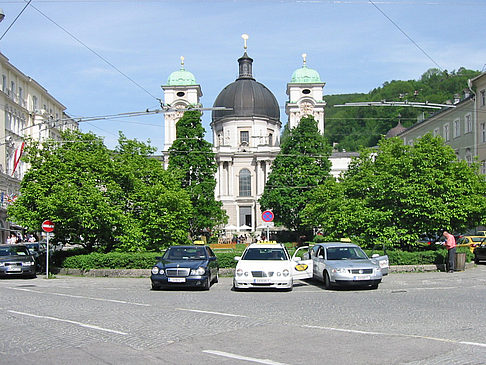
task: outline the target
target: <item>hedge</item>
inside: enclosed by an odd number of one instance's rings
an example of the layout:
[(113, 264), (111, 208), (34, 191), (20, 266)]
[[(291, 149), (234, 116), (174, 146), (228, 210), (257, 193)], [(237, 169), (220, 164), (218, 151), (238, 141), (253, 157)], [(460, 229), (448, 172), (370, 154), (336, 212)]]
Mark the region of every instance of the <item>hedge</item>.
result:
[[(58, 262), (58, 265), (65, 268), (73, 268), (85, 270), (105, 268), (112, 269), (150, 269), (157, 261), (156, 257), (162, 256), (162, 253), (147, 252), (141, 253), (125, 253), (114, 252), (106, 254), (96, 253), (77, 255), (64, 258), (63, 262)], [(444, 264), (447, 256), (447, 251), (443, 249), (441, 250), (416, 252), (394, 251), (386, 251), (389, 258), (390, 265), (412, 265), (435, 264)], [(236, 267), (235, 256), (241, 256), (241, 250), (226, 251), (216, 252), (220, 268), (232, 268)], [(470, 262), (473, 258), (473, 254), (466, 248), (461, 247), (456, 251), (461, 252), (466, 252), (466, 261)], [(371, 250), (365, 250), (368, 255), (371, 256)]]

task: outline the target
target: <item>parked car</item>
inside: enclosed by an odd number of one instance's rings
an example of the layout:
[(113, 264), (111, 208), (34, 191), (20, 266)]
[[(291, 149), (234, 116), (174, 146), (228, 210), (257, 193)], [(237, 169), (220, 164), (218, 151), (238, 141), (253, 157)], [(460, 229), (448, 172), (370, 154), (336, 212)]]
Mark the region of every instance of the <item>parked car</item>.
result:
[(333, 242), (331, 243), (321, 243), (314, 246), (310, 253), (313, 269), (313, 278), (323, 281), (325, 289), (329, 289), (335, 286), (369, 286), (374, 289), (378, 288), (379, 283), (382, 281), (384, 268), (388, 273), (388, 255), (381, 256), (375, 255), (370, 259), (362, 249), (358, 245), (347, 243)]
[(265, 288), (281, 289), (291, 291), (295, 279), (303, 279), (312, 277), (311, 260), (303, 260), (295, 255), (301, 250), (305, 250), (308, 247), (302, 247), (294, 253), (294, 257), (290, 257), (289, 253), (284, 245), (273, 241), (269, 242), (263, 241), (262, 242), (251, 244), (246, 248), (241, 257), (235, 257), (237, 264), (233, 281), (233, 286), (234, 290), (244, 289)]
[(479, 265), (480, 261), (486, 261), (486, 237), (485, 240), (479, 245), (475, 247), (474, 252), (474, 262)]
[(159, 289), (173, 287), (198, 287), (208, 291), (212, 283), (218, 283), (218, 278), (219, 268), (217, 258), (209, 246), (201, 245), (188, 245), (186, 246), (173, 246), (168, 249), (151, 270), (151, 277), (152, 289), (156, 290)]
[(38, 272), (42, 271), (45, 267), (46, 257), (46, 246), (39, 242), (26, 242), (24, 245), (28, 248), (33, 257), (34, 257), (36, 265), (36, 271)]
[(479, 246), (481, 243), (485, 238), (485, 236), (463, 236), (463, 237), (456, 241), (456, 246), (459, 247), (469, 247), (470, 251), (474, 252), (476, 246)]
[(10, 276), (36, 277), (36, 266), (34, 257), (25, 245), (18, 245), (0, 245), (0, 277), (4, 278)]

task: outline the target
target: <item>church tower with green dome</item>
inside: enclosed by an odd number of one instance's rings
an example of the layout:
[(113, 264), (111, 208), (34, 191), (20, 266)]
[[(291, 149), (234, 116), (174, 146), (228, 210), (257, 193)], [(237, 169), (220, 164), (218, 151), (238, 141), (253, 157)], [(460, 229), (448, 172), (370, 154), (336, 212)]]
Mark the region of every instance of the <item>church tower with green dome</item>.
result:
[[(171, 73), (168, 79), (167, 84), (162, 86), (164, 93), (164, 103), (172, 108), (179, 109), (184, 109), (191, 106), (201, 107), (200, 102), (200, 98), (202, 95), (201, 87), (196, 82), (196, 80), (193, 74), (184, 68), (184, 57), (181, 56), (181, 68), (178, 70)], [(176, 138), (176, 123), (183, 115), (183, 111), (177, 111), (164, 114), (165, 123), (164, 132), (164, 146), (163, 151), (165, 168), (167, 168), (168, 160), (168, 151), (172, 144)]]
[(319, 73), (311, 68), (307, 67), (306, 61), (307, 55), (303, 53), (303, 66), (292, 73), (291, 82), (287, 84), (287, 95), (289, 95), (289, 99), (286, 104), (286, 112), (288, 119), (289, 128), (295, 128), (302, 118), (309, 115), (313, 116), (317, 122), (320, 133), (324, 134), (324, 120), (326, 103), (323, 99), (323, 88), (326, 84), (321, 81)]

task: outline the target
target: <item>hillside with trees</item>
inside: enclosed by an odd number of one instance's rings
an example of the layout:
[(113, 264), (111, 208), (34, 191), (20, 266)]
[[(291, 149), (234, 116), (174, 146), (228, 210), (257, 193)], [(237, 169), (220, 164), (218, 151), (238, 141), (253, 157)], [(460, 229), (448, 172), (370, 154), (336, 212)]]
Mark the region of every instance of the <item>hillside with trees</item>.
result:
[(404, 101), (442, 103), (453, 100), (456, 93), (462, 98), (467, 87), (467, 81), (481, 73), (479, 71), (469, 70), (462, 67), (455, 71), (449, 72), (433, 68), (428, 70), (417, 80), (402, 81), (398, 80), (387, 81), (380, 87), (374, 89), (368, 93), (364, 93), (333, 95), (328, 95), (323, 98), (327, 102), (326, 113), (326, 137), (339, 151), (356, 151), (363, 147), (369, 147), (376, 146), (381, 136), (396, 125), (399, 119), (405, 127), (409, 127), (415, 123), (418, 117), (426, 117), (438, 110), (432, 109), (426, 109), (407, 107), (335, 107), (335, 105), (351, 102), (370, 101)]

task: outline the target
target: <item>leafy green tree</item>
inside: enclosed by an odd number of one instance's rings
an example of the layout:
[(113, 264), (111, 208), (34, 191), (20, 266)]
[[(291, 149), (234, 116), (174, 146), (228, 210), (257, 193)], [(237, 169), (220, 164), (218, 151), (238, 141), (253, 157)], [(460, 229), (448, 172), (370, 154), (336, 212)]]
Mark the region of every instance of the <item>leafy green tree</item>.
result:
[(298, 126), (290, 130), (282, 143), (280, 152), (273, 161), (272, 170), (268, 177), (264, 192), (259, 201), (262, 209), (271, 209), (275, 216), (275, 223), (296, 231), (303, 234), (309, 227), (303, 223), (299, 215), (300, 211), (304, 208), (310, 195), (311, 190), (330, 178), (330, 173), (331, 164), (329, 160), (330, 148), (325, 139), (319, 132), (316, 121), (311, 117), (303, 117)]
[(305, 223), (322, 227), (326, 234), (330, 236), (343, 235), (359, 237), (365, 245), (378, 241), (403, 248), (413, 246), (421, 234), (432, 234), (443, 229), (460, 232), (478, 225), (486, 215), (486, 182), (479, 173), (477, 164), (470, 166), (464, 161), (458, 161), (452, 148), (444, 144), (442, 137), (433, 137), (429, 133), (421, 138), (412, 146), (404, 145), (399, 138), (381, 139), (378, 150), (366, 149), (352, 163), (340, 183), (323, 185), (316, 189), (302, 215)]
[(11, 219), (33, 231), (39, 231), (42, 220), (49, 219), (55, 223), (55, 239), (59, 241), (80, 243), (90, 251), (97, 249), (106, 251), (115, 250), (137, 251), (157, 248), (161, 245), (167, 245), (187, 241), (187, 219), (183, 212), (191, 207), (187, 194), (181, 187), (176, 176), (164, 171), (160, 162), (147, 157), (154, 150), (140, 142), (126, 140), (121, 134), (119, 147), (116, 154), (106, 148), (100, 138), (90, 133), (85, 134), (79, 131), (69, 131), (64, 133), (60, 142), (49, 140), (41, 144), (31, 141), (27, 143), (24, 160), (30, 164), (30, 169), (26, 173), (21, 183), (20, 195), (14, 204), (9, 207), (8, 214)]
[(49, 140), (41, 144), (30, 140), (26, 145), (24, 160), (31, 165), (21, 182), (19, 198), (8, 209), (8, 214), (11, 219), (33, 231), (39, 231), (43, 220), (48, 219), (55, 223), (55, 238), (60, 241), (81, 243), (90, 250), (99, 242), (113, 241), (116, 233), (113, 229), (119, 220), (121, 213), (111, 201), (120, 194), (119, 187), (111, 177), (113, 168), (113, 164), (110, 151), (105, 147), (101, 139), (92, 134), (84, 134), (80, 132), (65, 132), (61, 143)]
[(118, 250), (129, 251), (160, 250), (170, 245), (187, 243), (190, 213), (192, 209), (190, 198), (186, 191), (181, 187), (179, 175), (164, 169), (160, 161), (152, 157), (156, 148), (136, 140), (128, 140), (121, 132), (113, 161), (115, 165), (114, 177), (120, 186), (123, 195), (120, 200), (120, 208), (124, 214), (121, 223), (121, 233), (113, 246)]
[(216, 181), (215, 176), (217, 169), (214, 153), (212, 151), (212, 145), (204, 139), (204, 129), (201, 122), (201, 113), (198, 111), (187, 111), (177, 123), (176, 128), (176, 139), (169, 150), (169, 171), (179, 171), (182, 181), (182, 187), (188, 192), (192, 205), (192, 214), (189, 221), (189, 229), (191, 236), (199, 235), (212, 230), (216, 226), (227, 222), (227, 217), (225, 212), (222, 208), (222, 203), (215, 200), (214, 192), (216, 185)]

